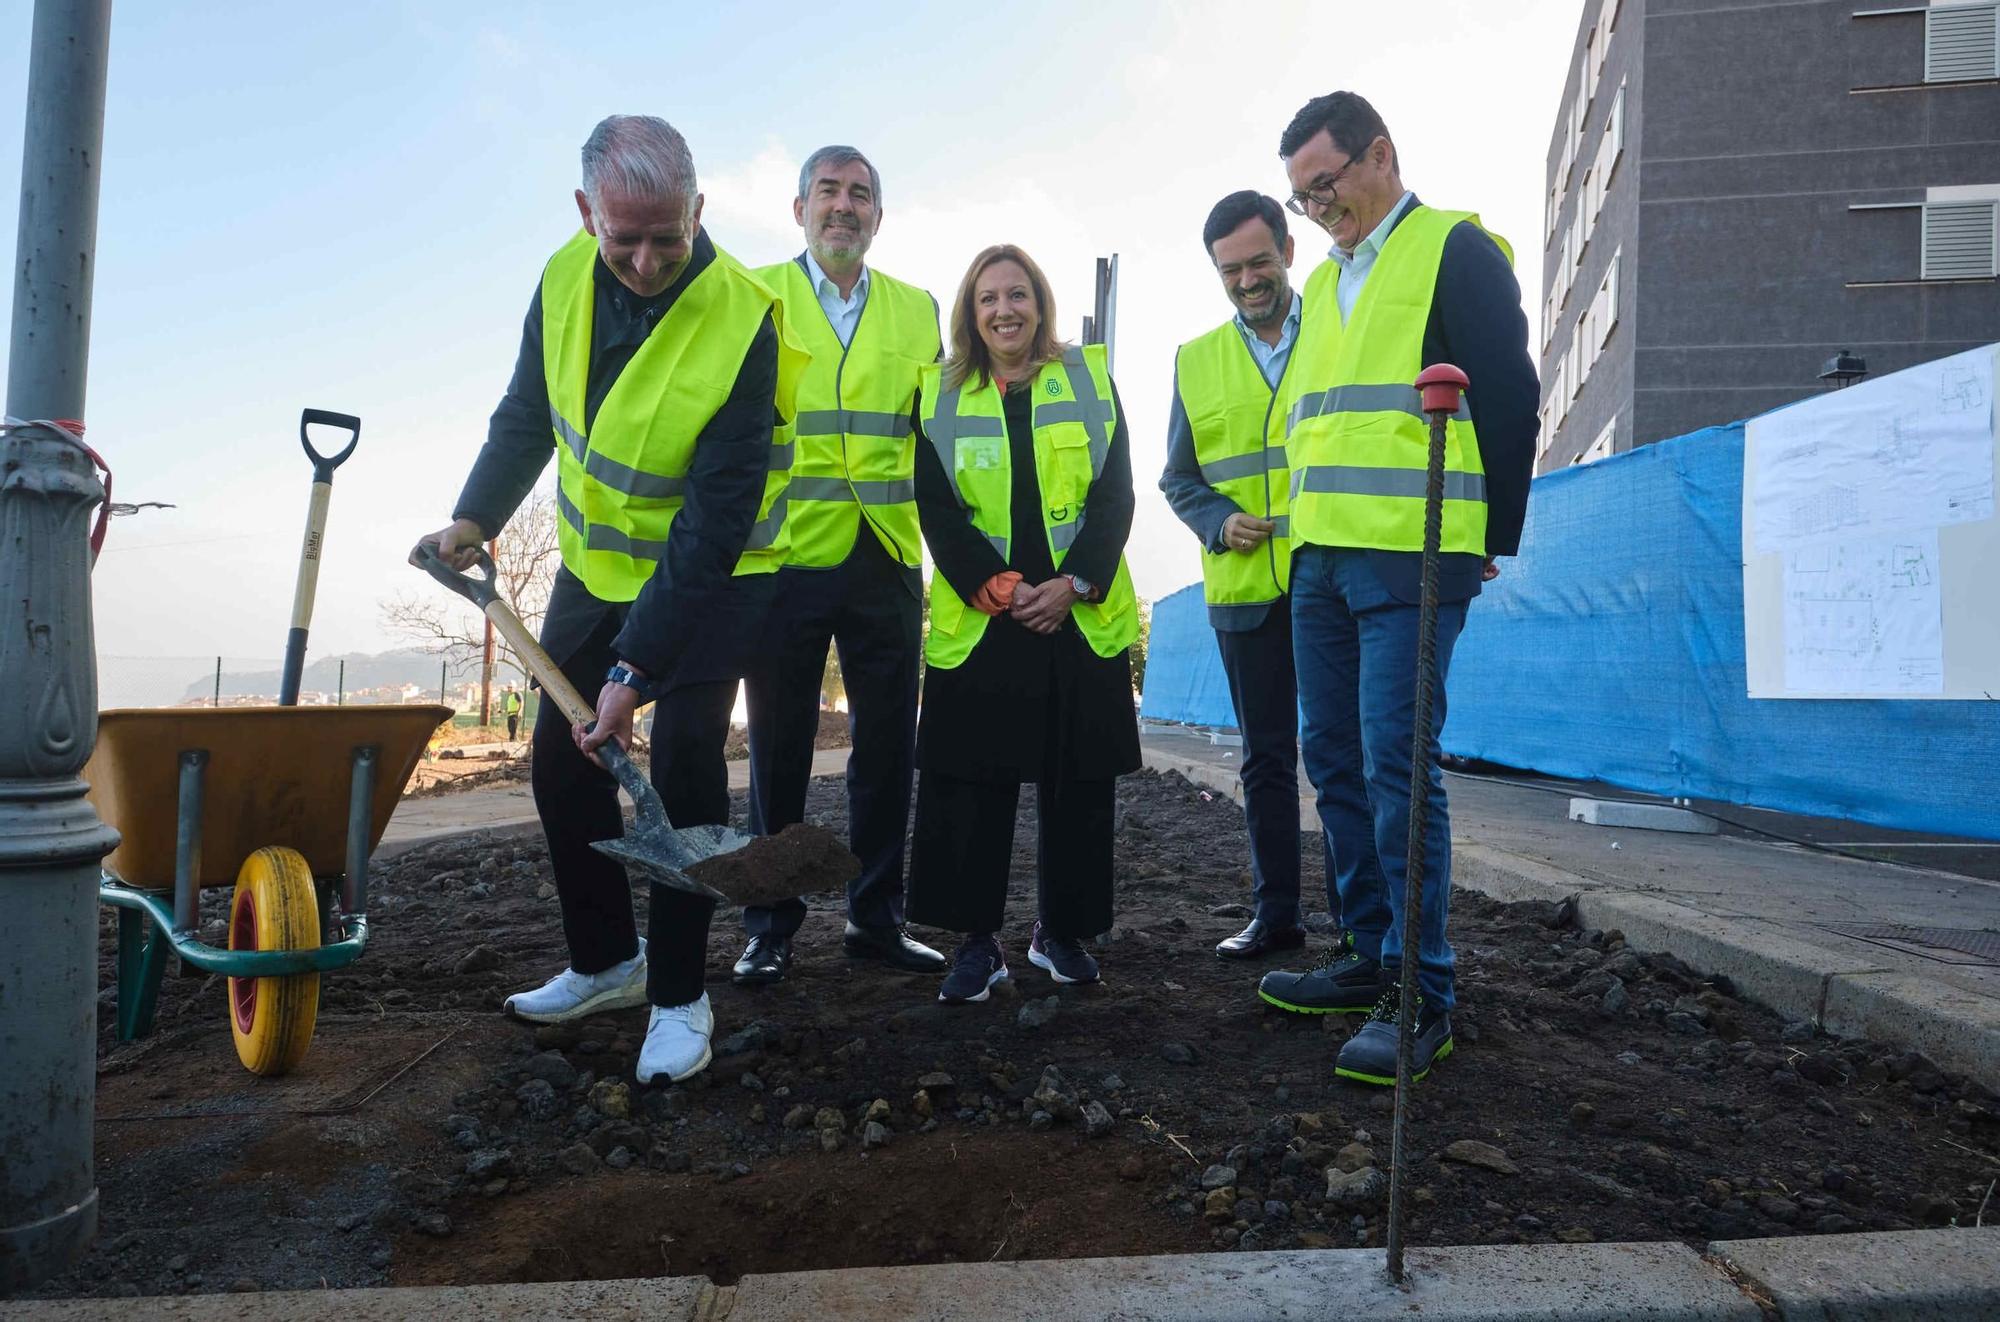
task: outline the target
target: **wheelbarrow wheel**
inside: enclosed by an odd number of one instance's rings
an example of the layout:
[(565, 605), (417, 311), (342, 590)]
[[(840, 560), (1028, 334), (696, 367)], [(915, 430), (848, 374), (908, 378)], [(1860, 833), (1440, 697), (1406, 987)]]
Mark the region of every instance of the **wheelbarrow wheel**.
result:
[[(310, 869), (300, 853), (285, 847), (265, 847), (251, 854), (240, 868), (232, 903), (228, 942), (230, 950), (301, 950), (317, 948), (321, 943), (317, 897)], [(246, 1068), (262, 1076), (282, 1075), (297, 1066), (309, 1048), (315, 1030), (319, 984), (317, 972), (294, 975), (228, 979), (228, 997), (232, 1031), (239, 1058)]]

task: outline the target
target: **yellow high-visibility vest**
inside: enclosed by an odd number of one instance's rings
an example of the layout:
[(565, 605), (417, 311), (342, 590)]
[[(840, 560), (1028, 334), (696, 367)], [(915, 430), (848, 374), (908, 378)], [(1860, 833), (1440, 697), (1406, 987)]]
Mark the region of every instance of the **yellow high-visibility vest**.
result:
[[(596, 238), (581, 230), (549, 260), (542, 281), (544, 369), (559, 462), (557, 541), (564, 565), (603, 601), (633, 601), (664, 555), (669, 529), (681, 507), (696, 440), (733, 390), (746, 355), (767, 314), (773, 318), (778, 336), (777, 414), (793, 418), (797, 385), (808, 354), (788, 329), (775, 294), (718, 247), (714, 259), (681, 293), (620, 373), (585, 430), (595, 299)], [(789, 424), (776, 430), (757, 522), (733, 572), (739, 575), (774, 571), (786, 553), (784, 496), (791, 456)]]
[(754, 271), (789, 308), (788, 323), (813, 357), (799, 385), (795, 450), (787, 496), (788, 564), (827, 568), (846, 560), (864, 520), (889, 554), (910, 567), (921, 565), (921, 540), (914, 485), (915, 432), (911, 422), (918, 370), (938, 360), (940, 345), (937, 305), (929, 293), (870, 269), (868, 294), (850, 342), (844, 347), (821, 309), (802, 260), (796, 259)]
[(1210, 607), (1266, 606), (1288, 591), (1290, 572), (1290, 470), (1287, 462), (1282, 401), (1285, 384), (1295, 373), (1297, 342), (1276, 388), (1266, 380), (1233, 319), (1179, 348), (1175, 364), (1180, 400), (1186, 412), (1203, 481), (1248, 514), (1276, 522), (1275, 535), (1251, 551), (1202, 549), (1204, 596)]
[[(1429, 432), (1415, 380), (1422, 368), (1422, 347), (1446, 238), (1458, 224), (1478, 216), (1414, 205), (1391, 231), (1345, 324), (1335, 297), (1341, 267), (1331, 260), (1315, 269), (1305, 285), (1301, 331), (1290, 368), (1284, 405), (1291, 467), (1291, 530), (1296, 543), (1403, 551), (1422, 550)], [(1485, 555), (1487, 511), (1484, 461), (1464, 402), (1448, 422), (1441, 550)], [(1511, 262), (1511, 247), (1494, 235)]]
[[(1044, 365), (1033, 384), (1033, 441), (1043, 520), (1053, 563), (1059, 571), (1083, 524), (1087, 489), (1102, 470), (1117, 420), (1104, 345), (1069, 348), (1060, 359)], [(925, 367), (920, 384), (924, 429), (974, 526), (1006, 559), (1011, 535), (1011, 454), (1005, 426), (1002, 393), (991, 383), (942, 387), (942, 366)], [(926, 664), (947, 670), (962, 663), (983, 635), (989, 616), (962, 601), (942, 574), (933, 573)], [(1138, 636), (1137, 599), (1123, 555), (1102, 603), (1077, 602), (1071, 614), (1085, 640), (1100, 656), (1113, 657), (1130, 646)]]

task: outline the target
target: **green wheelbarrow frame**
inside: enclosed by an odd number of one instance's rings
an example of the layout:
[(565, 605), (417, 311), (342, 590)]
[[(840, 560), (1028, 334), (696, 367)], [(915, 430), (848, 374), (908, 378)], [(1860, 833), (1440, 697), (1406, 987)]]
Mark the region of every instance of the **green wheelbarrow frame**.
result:
[(236, 951), (209, 945), (198, 938), (198, 875), (207, 755), (206, 749), (181, 751), (175, 883), (171, 892), (130, 887), (107, 870), (101, 874), (99, 901), (118, 908), (117, 1019), (119, 1041), (131, 1041), (151, 1033), (168, 950), (202, 971), (233, 977), (267, 977), (331, 971), (353, 963), (366, 948), (369, 932), (366, 910), (371, 817), (379, 749), (366, 744), (352, 750), (347, 867), (340, 880), (338, 912), (322, 907), (322, 928), (330, 917), (343, 936), (338, 941), (303, 951)]
[[(199, 937), (199, 897), (204, 884), (221, 885), (241, 859), (230, 857), (225, 872), (204, 865), (204, 814), (210, 811), (211, 749), (181, 746), (174, 754), (175, 799), (171, 889), (133, 884), (118, 874), (116, 852), (101, 870), (99, 899), (118, 910), (117, 1036), (127, 1042), (151, 1033), (169, 952), (201, 971), (238, 978), (278, 977), (337, 970), (359, 959), (369, 941), (368, 890), (370, 861), (389, 814), (378, 801), (386, 751), (398, 795), (423, 747), (412, 732), (427, 729), (421, 711), (449, 714), (448, 708), (396, 708), (394, 718), (361, 708), (334, 709), (294, 707), (183, 713), (161, 721), (170, 739), (197, 740), (212, 723), (214, 737), (200, 741), (227, 747), (247, 726), (280, 721), (286, 739), (302, 739), (309, 748), (316, 732), (353, 740), (346, 748), (344, 862), (337, 874), (324, 866), (339, 844), (265, 839), (270, 844), (295, 843), (320, 859), (313, 869), (324, 943), (305, 950), (233, 950), (208, 944)], [(308, 777), (287, 779), (266, 765), (243, 770), (297, 816), (322, 805), (331, 810), (337, 770), (318, 752)], [(157, 876), (164, 836), (155, 828), (150, 841), (134, 842), (136, 866)], [(92, 780), (94, 797), (119, 795), (118, 767), (109, 765)], [(224, 816), (240, 836), (246, 829), (262, 839), (263, 828), (242, 823), (258, 814), (236, 804)], [(122, 807), (150, 815), (163, 791)], [(150, 748), (145, 754), (155, 776), (167, 773)], [(121, 718), (142, 719), (142, 713), (114, 713)], [(233, 853), (245, 842), (230, 840)]]

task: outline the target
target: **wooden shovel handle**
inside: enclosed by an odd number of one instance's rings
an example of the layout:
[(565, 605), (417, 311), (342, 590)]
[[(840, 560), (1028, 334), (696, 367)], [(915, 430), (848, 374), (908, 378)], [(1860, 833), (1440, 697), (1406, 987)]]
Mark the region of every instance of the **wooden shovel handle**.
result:
[(525, 624), (506, 601), (496, 598), (484, 605), (485, 614), (572, 724), (587, 724), (595, 720), (597, 708), (580, 694), (533, 636)]

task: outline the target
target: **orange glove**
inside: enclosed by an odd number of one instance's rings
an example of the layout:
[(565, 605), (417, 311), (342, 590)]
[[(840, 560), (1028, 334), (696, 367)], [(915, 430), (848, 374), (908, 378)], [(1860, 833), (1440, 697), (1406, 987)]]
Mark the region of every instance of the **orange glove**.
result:
[(1022, 575), (1018, 571), (1006, 570), (992, 576), (976, 593), (971, 603), (973, 607), (990, 616), (996, 616), (1007, 611), (1011, 604), (1015, 590), (1022, 580)]

